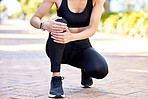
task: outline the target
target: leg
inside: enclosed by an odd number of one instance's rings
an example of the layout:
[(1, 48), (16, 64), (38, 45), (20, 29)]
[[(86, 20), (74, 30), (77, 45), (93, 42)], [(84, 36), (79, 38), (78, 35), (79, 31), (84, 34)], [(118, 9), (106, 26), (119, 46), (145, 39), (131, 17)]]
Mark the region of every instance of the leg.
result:
[(46, 53), (50, 59), (51, 63), (51, 72), (60, 72), (60, 67), (63, 53), (65, 46), (65, 44), (61, 44), (55, 43), (51, 37), (51, 34), (49, 34), (49, 37), (46, 44)]
[[(60, 72), (60, 67), (63, 54), (65, 46), (65, 44), (61, 44), (55, 43), (51, 37), (51, 34), (49, 34), (49, 37), (46, 44), (46, 53), (49, 58), (50, 58), (51, 64), (51, 72), (56, 73), (54, 74), (59, 74), (56, 72)], [(55, 21), (60, 22), (67, 23), (66, 20), (62, 19), (58, 20)]]
[[(60, 67), (61, 63), (64, 50), (65, 46), (65, 44), (60, 44), (53, 42), (53, 39), (51, 38), (51, 34), (49, 34), (49, 37), (46, 44), (46, 52), (49, 58), (50, 58), (51, 64), (51, 72), (53, 72), (53, 76), (51, 82), (50, 90), (49, 95), (49, 97), (56, 97), (58, 98), (65, 97), (64, 92), (62, 86), (62, 81), (63, 79), (60, 75)], [(62, 22), (66, 23), (66, 20), (62, 19), (58, 20), (55, 21)]]
[(108, 73), (108, 66), (104, 58), (97, 52), (91, 47), (88, 48), (84, 50), (78, 55), (80, 57), (76, 57), (78, 58), (74, 60), (74, 63), (77, 63), (74, 65), (84, 66), (81, 68), (84, 68), (90, 77), (97, 78), (97, 79), (101, 79), (105, 77)]

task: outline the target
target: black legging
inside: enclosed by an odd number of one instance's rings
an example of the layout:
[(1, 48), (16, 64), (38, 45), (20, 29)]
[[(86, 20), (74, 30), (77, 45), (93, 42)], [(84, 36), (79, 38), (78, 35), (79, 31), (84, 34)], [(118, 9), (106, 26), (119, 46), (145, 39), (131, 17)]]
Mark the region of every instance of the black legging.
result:
[[(97, 52), (92, 47), (89, 41), (89, 39), (79, 40), (67, 43), (68, 44), (63, 44), (55, 43), (51, 37), (51, 35), (49, 32), (49, 37), (46, 44), (46, 52), (49, 58), (50, 58), (51, 64), (51, 72), (60, 72), (60, 66), (63, 62), (63, 64), (68, 64), (74, 66), (78, 68), (85, 69), (89, 76), (94, 78), (101, 79), (105, 77), (108, 73), (108, 66), (104, 58)], [(66, 20), (62, 19), (63, 20), (59, 19), (61, 20), (57, 20), (55, 21), (62, 22), (66, 23)]]

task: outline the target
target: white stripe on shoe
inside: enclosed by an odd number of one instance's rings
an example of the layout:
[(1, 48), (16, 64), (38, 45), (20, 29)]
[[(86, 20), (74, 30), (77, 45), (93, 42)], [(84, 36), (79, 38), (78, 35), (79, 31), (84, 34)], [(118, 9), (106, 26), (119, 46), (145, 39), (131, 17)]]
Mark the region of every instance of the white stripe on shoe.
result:
[(95, 85), (93, 84), (89, 86), (83, 85), (81, 83), (80, 87), (85, 88), (91, 88)]
[(48, 97), (51, 98), (64, 98), (65, 96), (65, 94), (61, 95), (56, 95), (48, 94)]

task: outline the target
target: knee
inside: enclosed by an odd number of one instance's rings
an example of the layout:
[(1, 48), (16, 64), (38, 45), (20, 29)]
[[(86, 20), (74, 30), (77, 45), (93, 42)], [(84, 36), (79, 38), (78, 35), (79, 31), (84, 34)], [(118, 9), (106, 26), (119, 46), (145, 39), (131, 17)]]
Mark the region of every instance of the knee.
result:
[[(107, 76), (107, 75), (109, 71), (108, 72), (108, 67), (105, 67), (97, 71), (99, 74), (97, 74), (99, 75), (95, 77), (98, 79), (102, 79)], [(101, 73), (99, 73), (99, 72), (100, 72)]]
[(62, 19), (58, 19), (55, 21), (67, 24), (67, 22), (63, 17)]
[(102, 79), (107, 76), (108, 72), (108, 67), (107, 63), (105, 64), (101, 64), (103, 65), (97, 64), (99, 65), (93, 66), (95, 67), (87, 71), (89, 75), (90, 76), (97, 79)]

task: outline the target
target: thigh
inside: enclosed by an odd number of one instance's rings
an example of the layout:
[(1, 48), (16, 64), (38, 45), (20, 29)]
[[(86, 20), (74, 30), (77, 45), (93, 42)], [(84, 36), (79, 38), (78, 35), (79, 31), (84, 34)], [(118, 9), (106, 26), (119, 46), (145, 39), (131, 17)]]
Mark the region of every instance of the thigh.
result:
[(79, 55), (79, 57), (77, 57), (77, 61), (76, 61), (79, 66), (81, 66), (81, 68), (84, 68), (89, 75), (90, 76), (95, 78), (100, 79), (104, 78), (108, 73), (108, 66), (106, 61), (102, 55), (100, 55), (97, 51), (96, 52), (94, 48), (90, 47), (82, 51)]
[(65, 46), (65, 44), (63, 44), (55, 43), (51, 37), (51, 35), (49, 32), (49, 37), (46, 43), (46, 54), (47, 54), (49, 58), (54, 58), (55, 60), (60, 57), (61, 59)]
[(78, 66), (78, 67), (86, 69), (86, 71), (90, 73), (91, 75), (95, 75), (93, 74), (98, 75), (96, 74), (101, 75), (105, 75), (108, 71), (108, 66), (106, 61), (102, 55), (100, 55), (97, 51), (96, 52), (94, 48), (90, 47), (86, 49), (81, 52), (73, 61), (73, 65)]

